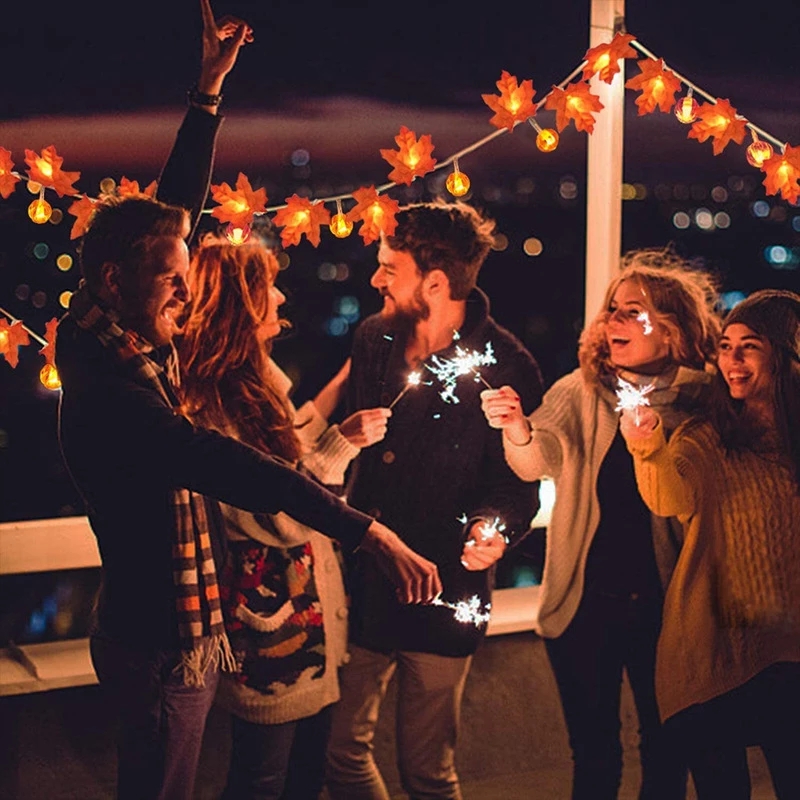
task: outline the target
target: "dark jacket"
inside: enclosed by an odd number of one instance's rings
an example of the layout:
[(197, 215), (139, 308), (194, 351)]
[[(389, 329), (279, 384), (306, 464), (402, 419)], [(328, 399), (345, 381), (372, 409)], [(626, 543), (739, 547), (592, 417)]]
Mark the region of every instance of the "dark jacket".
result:
[[(500, 431), (490, 428), (481, 409), (480, 393), (486, 386), (471, 375), (459, 377), (456, 392), (459, 403), (447, 403), (440, 395), (443, 386), (423, 367), (422, 384), (409, 390), (395, 406), (384, 440), (360, 452), (348, 481), (348, 500), (393, 528), (410, 547), (438, 564), (444, 588), (442, 600), (454, 603), (477, 595), (485, 602), (489, 602), (493, 570), (469, 573), (460, 563), (465, 531), (464, 517), (501, 518), (507, 526), (505, 532), (515, 544), (529, 531), (529, 525), (538, 508), (538, 483), (521, 482), (506, 464)], [(352, 597), (351, 638), (357, 644), (380, 652), (396, 649), (461, 656), (475, 652), (486, 627), (455, 621), (451, 608), (403, 606), (396, 601), (393, 589), (368, 554), (359, 553), (351, 560), (349, 576)], [(455, 345), (482, 352), (490, 341), (498, 363), (480, 369), (485, 380), (495, 388), (509, 383), (520, 393), (525, 413), (529, 413), (541, 402), (542, 382), (538, 366), (521, 342), (490, 318), (487, 295), (476, 288), (468, 298), (465, 322), (454, 345), (436, 355), (443, 359), (455, 355)], [(348, 390), (349, 411), (389, 405), (405, 385), (409, 370), (404, 359), (406, 338), (378, 314), (365, 319), (355, 333)]]
[[(139, 385), (126, 367), (91, 334), (80, 329), (68, 313), (59, 323), (55, 361), (63, 384), (59, 413), (59, 438), (66, 465), (85, 502), (92, 529), (97, 537), (103, 563), (103, 578), (98, 617), (101, 632), (140, 647), (167, 648), (178, 645), (172, 569), (173, 516), (172, 489), (183, 487), (251, 511), (273, 513), (283, 510), (294, 518), (339, 540), (345, 549), (358, 546), (371, 520), (282, 462), (237, 441), (196, 427), (173, 410), (155, 389)], [(210, 170), (198, 179), (198, 166), (210, 157), (218, 124), (210, 114), (191, 109), (183, 124), (163, 179), (159, 198), (179, 202), (170, 174), (180, 183), (185, 177), (189, 190), (181, 204), (197, 212), (203, 203), (188, 195), (197, 190), (205, 197)], [(194, 172), (180, 165), (196, 158)]]

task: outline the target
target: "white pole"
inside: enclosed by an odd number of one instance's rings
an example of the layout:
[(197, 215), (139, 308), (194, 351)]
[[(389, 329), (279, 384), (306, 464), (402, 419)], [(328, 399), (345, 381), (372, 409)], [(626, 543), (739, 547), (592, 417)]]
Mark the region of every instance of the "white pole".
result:
[[(621, 216), (623, 168), (624, 77), (624, 59), (619, 61), (620, 71), (609, 86), (595, 75), (591, 80), (592, 93), (599, 95), (604, 108), (597, 116), (593, 133), (588, 137), (587, 178), (587, 209), (585, 287), (585, 322), (591, 320), (601, 308), (603, 297), (608, 283), (618, 270), (621, 252)], [(609, 41), (624, 23), (624, 0), (591, 0), (590, 31), (590, 48)]]

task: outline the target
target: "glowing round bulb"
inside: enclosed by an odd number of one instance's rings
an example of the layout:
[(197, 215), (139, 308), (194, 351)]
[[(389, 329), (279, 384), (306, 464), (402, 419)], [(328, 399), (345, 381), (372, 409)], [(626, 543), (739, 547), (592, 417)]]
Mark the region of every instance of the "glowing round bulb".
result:
[(28, 214), (31, 220), (37, 224), (44, 224), (50, 219), (52, 212), (52, 207), (47, 201), (42, 198), (37, 198), (28, 206)]
[(61, 388), (61, 382), (56, 368), (54, 365), (47, 363), (41, 370), (39, 375), (40, 381), (47, 389), (55, 391)]
[(748, 163), (752, 166), (761, 169), (764, 163), (774, 155), (773, 147), (767, 142), (756, 138), (746, 149), (746, 158)]
[(246, 242), (249, 237), (251, 229), (250, 225), (237, 226), (232, 223), (229, 223), (225, 230), (225, 234), (230, 243), (237, 246)]
[(345, 214), (340, 212), (334, 215), (331, 219), (329, 226), (331, 233), (338, 238), (345, 238), (350, 235), (353, 229), (353, 223), (348, 220)]
[(99, 187), (102, 193), (107, 194), (113, 193), (116, 187), (116, 183), (113, 178), (107, 177), (100, 181)]
[(559, 141), (559, 134), (553, 129), (545, 128), (538, 133), (536, 139), (536, 145), (539, 150), (543, 152), (552, 152), (557, 148)]
[(678, 120), (685, 124), (691, 124), (697, 117), (697, 113), (699, 105), (693, 97), (687, 95), (679, 100), (675, 106), (675, 114)]
[(456, 169), (450, 174), (446, 180), (446, 188), (454, 197), (462, 197), (470, 190), (470, 180), (467, 175)]

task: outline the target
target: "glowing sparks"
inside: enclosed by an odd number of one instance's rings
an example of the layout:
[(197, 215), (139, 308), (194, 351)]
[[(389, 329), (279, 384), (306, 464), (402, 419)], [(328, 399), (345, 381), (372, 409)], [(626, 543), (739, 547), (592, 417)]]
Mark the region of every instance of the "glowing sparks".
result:
[(653, 333), (654, 328), (650, 320), (650, 317), (648, 311), (644, 310), (637, 316), (637, 322), (641, 322), (643, 325), (643, 331), (645, 335), (649, 335)]
[(490, 618), (491, 602), (483, 605), (480, 599), (477, 595), (473, 595), (471, 598), (453, 603), (442, 600), (439, 595), (432, 601), (432, 605), (448, 608), (454, 611), (454, 619), (459, 622), (464, 623), (472, 623), (476, 627), (480, 627), (488, 622)]
[(628, 382), (621, 378), (618, 378), (618, 387), (616, 391), (618, 402), (615, 411), (629, 410), (633, 411), (635, 424), (639, 425), (639, 417), (638, 412), (639, 408), (651, 405), (647, 396), (656, 387), (653, 383), (640, 388)]
[[(507, 544), (509, 539), (503, 533), (507, 526), (499, 517), (495, 517), (491, 522), (484, 520), (478, 526), (479, 537), (482, 542), (492, 539), (495, 535), (502, 535)], [(473, 547), (477, 544), (477, 539), (468, 539), (464, 546)], [(459, 519), (464, 525), (468, 520), (466, 515), (462, 515)]]
[(396, 404), (405, 394), (410, 388), (418, 386), (421, 382), (421, 373), (417, 371), (413, 371), (408, 375), (406, 384), (400, 392), (389, 405), (388, 408), (392, 409)]
[[(460, 402), (455, 393), (458, 377), (472, 373), (477, 381), (481, 381), (488, 389), (493, 388), (482, 376), (478, 370), (479, 367), (486, 366), (497, 363), (493, 350), (491, 342), (487, 342), (483, 353), (476, 350), (466, 350), (459, 345), (455, 347), (456, 355), (452, 358), (447, 359), (441, 358), (434, 354), (430, 359), (433, 364), (425, 363), (425, 367), (443, 384), (444, 388), (440, 393), (441, 398), (447, 403), (456, 403)], [(459, 337), (456, 333), (453, 338), (455, 342)]]

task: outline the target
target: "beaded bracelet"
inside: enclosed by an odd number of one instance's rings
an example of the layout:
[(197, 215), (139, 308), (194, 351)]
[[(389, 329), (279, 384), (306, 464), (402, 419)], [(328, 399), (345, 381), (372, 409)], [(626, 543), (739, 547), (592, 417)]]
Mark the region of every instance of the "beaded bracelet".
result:
[(216, 106), (221, 103), (223, 96), (222, 94), (206, 94), (199, 91), (196, 85), (187, 91), (187, 98), (188, 102), (196, 105), (207, 106)]

